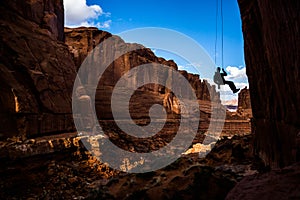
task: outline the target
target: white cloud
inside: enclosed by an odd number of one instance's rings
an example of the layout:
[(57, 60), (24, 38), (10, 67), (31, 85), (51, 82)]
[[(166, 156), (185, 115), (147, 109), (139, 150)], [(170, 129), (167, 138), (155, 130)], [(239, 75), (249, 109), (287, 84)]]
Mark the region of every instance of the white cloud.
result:
[(225, 78), (233, 80), (236, 82), (248, 82), (248, 79), (246, 73), (246, 67), (238, 68), (239, 67), (229, 66), (227, 67), (226, 68), (227, 73), (228, 71), (228, 76)]
[(112, 20), (108, 20), (103, 22), (99, 22), (99, 17), (104, 15), (106, 17), (110, 17), (110, 13), (105, 13), (99, 5), (87, 5), (86, 0), (64, 0), (65, 18), (65, 26), (69, 27), (88, 26), (86, 27), (94, 26), (100, 28), (109, 28)]
[[(112, 21), (110, 20), (108, 20), (102, 23), (100, 22), (94, 23), (96, 22), (83, 22), (78, 26), (90, 27), (105, 28), (107, 29), (110, 28), (110, 25)], [(75, 26), (69, 26), (72, 27), (77, 27)]]
[[(221, 100), (222, 102), (230, 100), (238, 99), (238, 93), (235, 94), (233, 93), (228, 85), (223, 85), (225, 86), (221, 86), (220, 95)], [(249, 89), (248, 83), (239, 83), (235, 82), (236, 88), (238, 88), (242, 89), (247, 86)]]

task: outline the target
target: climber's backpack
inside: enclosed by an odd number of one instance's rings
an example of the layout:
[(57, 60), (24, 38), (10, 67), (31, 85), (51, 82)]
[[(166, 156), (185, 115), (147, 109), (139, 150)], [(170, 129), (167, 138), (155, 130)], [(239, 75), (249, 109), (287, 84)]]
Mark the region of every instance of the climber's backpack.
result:
[(220, 89), (220, 85), (224, 85), (224, 83), (221, 75), (220, 72), (216, 71), (213, 78), (214, 82), (218, 85), (218, 89)]

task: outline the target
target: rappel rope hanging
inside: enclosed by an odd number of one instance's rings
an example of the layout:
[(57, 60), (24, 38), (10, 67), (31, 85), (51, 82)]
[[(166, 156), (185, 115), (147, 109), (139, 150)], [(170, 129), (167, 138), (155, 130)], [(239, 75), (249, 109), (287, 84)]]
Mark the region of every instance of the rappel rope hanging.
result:
[[(220, 0), (220, 6), (221, 24), (221, 67), (225, 66), (224, 65), (224, 26), (223, 9), (223, 0)], [(217, 64), (217, 53), (218, 35), (218, 28), (219, 6), (219, 0), (216, 0), (216, 16), (215, 33), (215, 38), (214, 59), (216, 66)]]
[[(220, 6), (221, 24), (221, 66), (219, 67), (217, 67), (215, 74), (213, 78), (214, 82), (218, 85), (218, 89), (220, 89), (220, 85), (223, 85), (227, 84), (229, 86), (233, 93), (237, 93), (240, 89), (237, 89), (235, 85), (232, 81), (225, 80), (224, 77), (228, 75), (224, 69), (224, 26), (223, 7), (223, 0), (220, 0)], [(218, 20), (219, 4), (219, 0), (216, 0), (216, 29), (215, 48), (215, 63), (217, 66), (217, 49), (218, 31)], [(222, 67), (222, 71), (221, 73), (221, 69)]]
[[(217, 67), (217, 56), (218, 32), (218, 26), (219, 8), (219, 0), (216, 0), (216, 16), (215, 33), (215, 47), (214, 58), (215, 64)], [(221, 1), (220, 7), (221, 21), (221, 67), (223, 68), (224, 63), (224, 59), (223, 48), (224, 50), (223, 35), (224, 32), (223, 27), (223, 4), (222, 0)], [(218, 89), (220, 89), (220, 85), (224, 85), (224, 82), (220, 74), (220, 72), (216, 72), (213, 78), (214, 82), (218, 85)]]
[(221, 12), (221, 49), (222, 57), (221, 55), (222, 59), (222, 67), (224, 67), (224, 25), (223, 10), (223, 0), (221, 0), (221, 10), (220, 8)]
[(218, 0), (216, 0), (216, 16), (215, 31), (215, 39), (214, 54), (214, 62), (216, 65), (217, 61), (217, 57), (216, 55), (217, 51), (217, 47), (218, 33)]

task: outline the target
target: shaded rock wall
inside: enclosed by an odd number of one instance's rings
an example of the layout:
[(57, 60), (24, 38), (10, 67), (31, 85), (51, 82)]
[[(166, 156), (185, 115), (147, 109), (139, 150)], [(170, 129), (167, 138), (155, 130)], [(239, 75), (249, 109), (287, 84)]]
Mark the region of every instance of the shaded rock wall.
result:
[[(25, 137), (29, 137), (37, 135), (67, 131), (73, 129), (71, 102), (71, 94), (76, 71), (74, 63), (67, 47), (63, 42), (64, 38), (63, 26), (64, 22), (63, 0), (50, 1), (46, 0), (38, 0), (34, 1), (26, 0), (7, 1), (0, 2), (0, 10), (1, 14), (0, 19), (0, 86), (3, 98), (0, 99), (0, 104), (3, 108), (0, 113), (1, 120), (8, 120), (9, 127), (0, 126), (0, 134), (4, 137), (8, 137), (14, 135), (21, 135)], [(9, 129), (16, 129), (10, 132)]]
[[(7, 11), (13, 14), (21, 16), (28, 21), (27, 23), (31, 22), (39, 26), (39, 28), (44, 29), (45, 33), (52, 37), (53, 39), (57, 39), (60, 41), (64, 41), (64, 32), (63, 34), (64, 26), (64, 13), (63, 0), (33, 0), (35, 1), (29, 0), (5, 0), (1, 2), (1, 6), (2, 6), (8, 9)], [(8, 15), (1, 17), (9, 17)]]
[(254, 121), (254, 132), (256, 139), (256, 153), (263, 159), (265, 163), (273, 167), (284, 166), (292, 163), (300, 159), (299, 152), (299, 141), (297, 144), (297, 135), (300, 131), (300, 70), (299, 66), (300, 44), (299, 36), (300, 12), (300, 1), (294, 0), (238, 0), (242, 18), (245, 52), (245, 56), (250, 89)]

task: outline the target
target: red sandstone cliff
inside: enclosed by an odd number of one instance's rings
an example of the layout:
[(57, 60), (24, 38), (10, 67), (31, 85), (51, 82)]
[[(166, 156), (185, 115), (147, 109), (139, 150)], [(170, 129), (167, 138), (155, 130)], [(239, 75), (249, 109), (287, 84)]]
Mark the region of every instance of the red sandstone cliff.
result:
[(0, 119), (4, 121), (0, 128), (0, 133), (3, 137), (7, 137), (15, 135), (30, 136), (42, 134), (66, 131), (73, 129), (72, 113), (71, 106), (71, 94), (76, 71), (74, 63), (67, 47), (64, 43), (64, 34), (63, 30), (64, 20), (63, 0), (18, 0), (10, 1), (6, 0), (0, 2), (0, 41), (1, 45), (0, 50), (0, 89), (1, 93), (0, 104)]
[[(108, 85), (114, 85), (117, 80), (125, 73), (130, 69), (143, 64), (150, 63), (157, 63), (165, 65), (170, 67), (176, 70), (178, 69), (177, 64), (172, 60), (168, 60), (168, 61), (163, 58), (156, 57), (154, 53), (150, 49), (146, 48), (141, 45), (137, 44), (130, 44), (126, 43), (120, 38), (116, 36), (112, 36), (110, 33), (93, 28), (74, 28), (76, 29), (65, 28), (66, 43), (73, 55), (78, 69), (83, 61), (85, 59), (89, 52), (93, 50), (93, 48), (107, 38), (112, 37), (116, 40), (115, 45), (119, 45), (119, 48), (128, 48), (133, 45), (133, 46), (137, 46), (138, 50), (128, 53), (115, 61), (112, 67), (110, 76), (108, 76), (110, 79), (105, 81), (110, 83)], [(216, 92), (215, 88), (205, 81), (201, 81), (199, 75), (191, 74), (184, 71), (179, 71), (190, 83), (195, 90), (198, 100), (204, 100), (209, 101), (212, 99), (216, 100), (216, 102), (220, 102), (220, 95)], [(165, 93), (165, 91), (160, 91), (163, 89), (158, 87), (156, 92)], [(117, 51), (115, 50), (107, 48), (106, 51)], [(211, 94), (208, 92), (211, 91)]]
[(242, 116), (249, 117), (247, 118), (252, 118), (252, 112), (251, 101), (249, 88), (248, 90), (247, 87), (245, 87), (239, 92), (238, 97), (238, 106), (237, 113)]
[[(203, 133), (207, 130), (210, 122), (211, 111), (211, 98), (221, 106), (219, 94), (207, 81), (201, 81), (198, 75), (191, 74), (184, 71), (178, 71), (177, 64), (171, 60), (168, 61), (162, 58), (156, 57), (154, 53), (149, 49), (139, 44), (126, 43), (119, 37), (104, 31), (99, 30), (95, 28), (81, 28), (72, 29), (68, 28), (65, 29), (65, 41), (73, 55), (77, 68), (79, 68), (90, 52), (88, 63), (95, 63), (99, 66), (86, 69), (85, 76), (81, 81), (88, 92), (91, 90), (91, 86), (95, 78), (95, 74), (99, 74), (99, 69), (108, 62), (106, 69), (102, 75), (97, 87), (95, 98), (95, 107), (98, 119), (103, 120), (113, 120), (111, 98), (114, 87), (121, 77), (130, 70), (138, 66), (145, 64), (150, 64), (153, 66), (164, 65), (179, 72), (185, 79), (175, 79), (170, 71), (161, 71), (157, 74), (146, 70), (143, 75), (135, 76), (131, 76), (130, 83), (134, 86), (137, 82), (149, 80), (151, 76), (166, 81), (160, 85), (156, 84), (147, 84), (138, 89), (130, 99), (129, 109), (131, 118), (137, 123), (145, 124), (149, 118), (149, 110), (153, 104), (165, 105), (168, 109), (168, 119), (172, 119), (177, 118), (180, 111), (178, 102), (166, 87), (162, 86), (170, 83), (176, 87), (182, 96), (189, 97), (192, 95), (183, 87), (184, 81), (187, 80), (193, 88), (199, 102), (199, 106), (201, 114), (199, 132)], [(177, 123), (172, 125), (168, 125), (161, 131), (165, 136), (169, 137), (176, 132)], [(110, 42), (98, 48), (98, 45), (109, 38)], [(119, 52), (125, 50), (129, 52), (119, 55)], [(118, 115), (125, 115), (122, 111)], [(100, 125), (105, 128), (106, 123)], [(108, 129), (113, 126), (118, 127), (114, 125), (110, 125)], [(127, 101), (118, 99), (120, 102)], [(117, 107), (115, 104), (113, 107)], [(118, 141), (121, 141), (116, 137)]]

